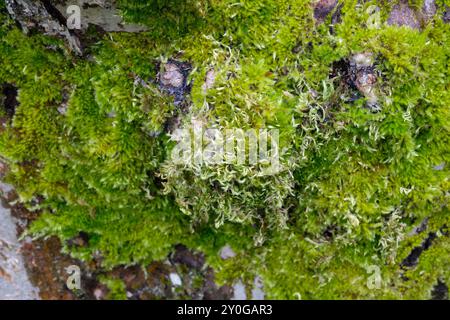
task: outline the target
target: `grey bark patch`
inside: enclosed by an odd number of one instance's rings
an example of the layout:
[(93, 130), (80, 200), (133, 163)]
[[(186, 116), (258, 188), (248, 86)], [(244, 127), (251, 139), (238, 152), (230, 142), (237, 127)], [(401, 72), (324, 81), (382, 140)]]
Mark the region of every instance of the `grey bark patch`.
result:
[(333, 10), (336, 6), (338, 2), (338, 0), (316, 0), (314, 4), (314, 17), (318, 23), (320, 23), (324, 22), (327, 17)]
[(233, 286), (233, 298), (232, 296), (231, 300), (246, 300), (247, 298), (246, 292), (246, 288), (242, 281), (240, 280), (238, 280)]
[(57, 36), (65, 40), (71, 50), (77, 54), (82, 56), (83, 52), (82, 47), (79, 39), (73, 32), (68, 29), (62, 20), (62, 15), (53, 7), (49, 1), (41, 2), (43, 1), (19, 0), (6, 0), (6, 7), (11, 17), (18, 22), (24, 32), (27, 34), (34, 30), (52, 36)]
[(438, 165), (433, 167), (433, 170), (438, 171), (442, 171), (445, 167), (446, 164), (444, 163), (442, 163)]
[(184, 82), (184, 78), (181, 70), (176, 63), (167, 63), (164, 67), (163, 66), (164, 70), (161, 74), (160, 81), (162, 86), (171, 88), (176, 89), (178, 89), (182, 87)]
[(229, 245), (225, 245), (225, 246), (221, 248), (220, 253), (220, 257), (224, 260), (232, 258), (236, 256), (236, 254)]
[(68, 110), (68, 108), (67, 104), (63, 104), (61, 105), (57, 108), (58, 112), (62, 115), (66, 115)]
[(69, 94), (67, 90), (64, 90), (62, 93), (62, 100), (61, 104), (57, 107), (57, 111), (62, 115), (67, 115), (68, 108)]
[(443, 16), (443, 21), (448, 24), (449, 22), (450, 24), (450, 7), (446, 6)]
[(423, 5), (422, 10), (425, 20), (431, 20), (436, 13), (437, 11), (435, 0), (425, 0)]
[(261, 278), (262, 277), (256, 276), (254, 280), (254, 285), (252, 291), (252, 299), (255, 300), (264, 300), (265, 298), (265, 294), (263, 290), (263, 282)]
[(352, 73), (354, 76), (353, 82), (358, 90), (366, 97), (367, 101), (367, 106), (372, 110), (377, 110), (377, 105), (378, 99), (376, 91), (376, 86), (378, 79), (373, 64), (373, 60), (372, 53), (360, 53), (353, 56), (350, 61), (350, 66), (353, 70)]
[(214, 69), (209, 69), (211, 70), (208, 70), (205, 77), (205, 81), (202, 87), (204, 93), (205, 93), (214, 86), (216, 75), (216, 74)]
[(388, 25), (399, 26), (405, 26), (409, 27), (413, 29), (420, 29), (421, 25), (418, 17), (416, 12), (405, 3), (401, 3), (401, 4), (394, 6), (393, 10), (392, 10), (388, 19)]
[(96, 300), (104, 300), (107, 294), (107, 288), (104, 287), (106, 286), (99, 286), (93, 290), (93, 296), (94, 296)]
[(340, 78), (344, 86), (352, 90), (349, 91), (354, 95), (348, 102), (357, 100), (363, 95), (367, 100), (366, 107), (371, 110), (369, 111), (376, 112), (380, 111), (380, 107), (378, 101), (378, 97), (380, 89), (380, 85), (378, 84), (379, 72), (376, 70), (373, 55), (369, 52), (364, 52), (355, 54), (349, 58), (338, 61), (334, 64), (332, 74), (329, 76)]
[(409, 236), (413, 236), (419, 234), (423, 232), (427, 229), (428, 225), (429, 218), (427, 217), (421, 222), (419, 226), (415, 227), (409, 234)]
[(182, 286), (182, 281), (180, 277), (177, 273), (170, 273), (169, 276), (170, 279), (172, 284), (174, 285), (172, 286)]
[[(94, 26), (99, 33), (104, 32), (138, 32), (147, 31), (146, 27), (135, 24), (124, 23), (115, 5), (115, 1), (109, 0), (98, 0), (94, 1), (76, 0), (59, 1), (53, 5), (54, 1), (44, 0), (39, 1), (27, 0), (6, 0), (6, 7), (10, 15), (21, 27), (23, 31), (27, 34), (33, 31), (41, 32), (47, 35), (54, 36), (64, 39), (70, 49), (78, 55), (83, 55), (85, 46), (89, 39), (84, 39), (86, 32), (90, 26)], [(80, 19), (81, 25), (79, 30), (72, 30), (68, 28), (68, 18), (72, 15), (66, 11), (70, 5), (78, 5), (80, 9)]]
[[(20, 244), (17, 239), (16, 234), (16, 221), (11, 215), (10, 210), (0, 205), (0, 300), (18, 299), (20, 300), (39, 299), (38, 290), (30, 283), (24, 264), (23, 259), (20, 253)], [(10, 192), (13, 188), (0, 182), (0, 192), (5, 193)]]
[(339, 4), (333, 14), (331, 20), (332, 24), (337, 24), (342, 22), (342, 12), (343, 4)]
[(190, 87), (187, 82), (187, 78), (192, 68), (190, 64), (185, 62), (175, 61), (177, 60), (170, 59), (168, 62), (160, 65), (160, 71), (157, 76), (157, 81), (162, 91), (166, 92), (174, 97), (174, 102), (176, 106), (180, 105), (185, 99), (186, 94), (190, 93)]

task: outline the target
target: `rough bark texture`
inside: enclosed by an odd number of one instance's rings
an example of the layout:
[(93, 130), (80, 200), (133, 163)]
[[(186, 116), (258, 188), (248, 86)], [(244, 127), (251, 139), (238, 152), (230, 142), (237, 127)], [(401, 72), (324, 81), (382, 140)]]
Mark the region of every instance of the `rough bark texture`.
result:
[[(88, 29), (89, 25), (94, 25), (107, 32), (140, 32), (147, 29), (141, 26), (130, 24), (124, 24), (115, 5), (114, 1), (103, 0), (91, 1), (77, 0), (79, 1), (58, 1), (58, 3), (54, 4), (47, 0), (38, 1), (26, 0), (6, 0), (7, 9), (10, 15), (21, 27), (24, 32), (28, 34), (33, 31), (41, 32), (51, 36), (56, 36), (65, 40), (69, 48), (78, 55), (83, 55), (83, 45), (80, 36)], [(81, 25), (79, 30), (70, 30), (67, 26), (67, 20), (72, 13), (67, 10), (70, 5), (74, 5), (74, 3), (80, 7), (80, 17)]]
[(60, 16), (57, 15), (57, 10), (51, 10), (52, 6), (49, 1), (41, 2), (42, 1), (20, 0), (6, 0), (7, 9), (12, 18), (18, 22), (25, 33), (28, 33), (34, 30), (40, 31), (48, 35), (61, 37), (66, 41), (71, 50), (72, 50), (77, 54), (82, 55), (83, 51), (78, 37), (66, 27)]

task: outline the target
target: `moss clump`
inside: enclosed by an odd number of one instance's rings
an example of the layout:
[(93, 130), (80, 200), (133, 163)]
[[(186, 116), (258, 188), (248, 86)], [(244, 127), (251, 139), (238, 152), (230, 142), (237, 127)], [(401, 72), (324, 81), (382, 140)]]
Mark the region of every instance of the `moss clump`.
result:
[[(18, 106), (12, 122), (0, 135), (0, 153), (11, 169), (7, 180), (16, 186), (23, 202), (42, 213), (28, 232), (36, 236), (56, 235), (65, 242), (82, 231), (89, 235), (89, 244), (82, 248), (64, 247), (72, 255), (87, 260), (100, 255), (104, 267), (145, 263), (166, 257), (177, 242), (205, 252), (209, 262), (219, 273), (219, 280), (232, 283), (237, 277), (250, 284), (257, 274), (263, 278), (267, 297), (292, 299), (343, 298), (429, 298), (434, 285), (439, 281), (450, 284), (450, 259), (448, 191), (449, 183), (450, 26), (441, 19), (446, 1), (437, 1), (438, 13), (419, 30), (385, 24), (394, 3), (346, 1), (339, 8), (339, 24), (329, 14), (321, 24), (314, 20), (314, 5), (308, 0), (258, 0), (246, 1), (211, 0), (200, 2), (120, 2), (126, 18), (153, 26), (146, 34), (109, 34), (90, 48), (93, 60), (76, 59), (69, 55), (60, 41), (37, 35), (25, 37), (5, 15), (0, 30), (1, 82), (13, 84), (19, 89)], [(274, 175), (260, 176), (256, 165), (179, 166), (169, 157), (174, 145), (166, 125), (177, 118), (179, 128), (189, 128), (194, 118), (207, 128), (228, 129), (279, 129), (282, 170)], [(373, 54), (377, 76), (379, 112), (365, 108), (367, 98), (346, 82), (336, 65), (347, 67), (350, 57), (363, 51)], [(193, 66), (188, 79), (192, 90), (180, 106), (156, 84), (158, 65), (170, 59), (188, 62)], [(423, 244), (431, 232), (435, 235), (431, 245), (421, 252), (416, 265), (408, 267), (402, 264), (414, 248)], [(238, 255), (225, 261), (219, 258), (218, 251), (228, 243)], [(411, 231), (427, 217), (427, 228), (419, 234)], [(373, 5), (377, 5), (380, 23), (373, 23)], [(408, 5), (418, 11), (423, 2), (415, 0)], [(65, 115), (57, 111), (61, 105), (68, 106)], [(177, 9), (180, 4), (190, 7), (186, 12)]]

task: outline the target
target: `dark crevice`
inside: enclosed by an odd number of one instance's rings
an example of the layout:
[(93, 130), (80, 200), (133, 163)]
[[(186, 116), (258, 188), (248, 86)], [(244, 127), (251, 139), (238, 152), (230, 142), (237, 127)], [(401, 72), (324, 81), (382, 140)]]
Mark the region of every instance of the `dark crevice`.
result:
[(434, 300), (448, 300), (448, 288), (446, 284), (439, 279), (437, 283), (433, 288), (432, 292), (431, 293), (431, 299)]
[[(174, 97), (174, 102), (176, 106), (180, 106), (181, 103), (185, 101), (186, 97), (191, 91), (191, 84), (187, 81), (189, 73), (192, 71), (192, 65), (186, 62), (181, 62), (173, 59), (169, 59), (167, 63), (163, 67), (160, 63), (156, 66), (157, 70), (165, 69), (169, 66), (172, 68), (169, 70), (164, 70), (158, 74), (158, 78), (157, 81), (161, 90), (165, 92)], [(177, 74), (180, 83), (176, 83)]]
[(332, 15), (330, 29), (330, 33), (334, 35), (335, 34), (335, 30), (334, 26), (341, 23), (342, 21), (342, 12), (343, 4), (341, 3), (339, 4), (338, 4)]
[(341, 228), (338, 226), (334, 224), (330, 225), (322, 232), (322, 236), (328, 241), (332, 241), (341, 231)]
[(16, 108), (19, 104), (18, 100), (17, 99), (18, 90), (14, 85), (10, 84), (3, 84), (2, 88), (2, 93), (4, 97), (4, 101), (3, 102), (2, 107), (8, 118), (12, 118), (14, 116)]
[(201, 252), (196, 253), (189, 249), (185, 246), (180, 244), (175, 246), (175, 249), (173, 253), (170, 258), (171, 262), (175, 264), (176, 263), (182, 264), (186, 266), (197, 270), (201, 270), (205, 263), (205, 259), (204, 254), (200, 253)]
[(432, 244), (433, 241), (437, 238), (437, 234), (433, 232), (430, 232), (428, 236), (422, 243), (420, 246), (414, 248), (408, 256), (402, 261), (401, 266), (410, 268), (411, 267), (415, 267), (418, 263), (420, 255), (426, 250), (429, 249)]
[(45, 8), (49, 14), (63, 26), (67, 25), (66, 24), (66, 19), (62, 13), (48, 0), (42, 0), (42, 2)]

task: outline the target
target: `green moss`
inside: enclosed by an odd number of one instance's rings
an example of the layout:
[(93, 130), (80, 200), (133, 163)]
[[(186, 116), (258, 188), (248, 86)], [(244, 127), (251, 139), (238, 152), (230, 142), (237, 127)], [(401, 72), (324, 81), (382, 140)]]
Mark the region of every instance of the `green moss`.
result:
[[(293, 0), (276, 1), (266, 0), (212, 0), (198, 2), (190, 1), (119, 1), (126, 19), (150, 25), (149, 32), (138, 34), (110, 33), (89, 49), (94, 59), (82, 60), (70, 56), (60, 41), (38, 35), (25, 37), (5, 15), (0, 30), (0, 82), (14, 83), (19, 89), (19, 103), (13, 122), (0, 134), (0, 153), (12, 169), (7, 179), (16, 186), (22, 201), (41, 215), (28, 232), (35, 236), (57, 235), (64, 242), (84, 230), (89, 236), (89, 246), (81, 248), (64, 246), (64, 250), (85, 261), (101, 254), (105, 269), (118, 265), (143, 264), (166, 257), (176, 243), (206, 252), (208, 263), (216, 269), (220, 283), (231, 283), (238, 277), (251, 284), (256, 274), (262, 276), (269, 299), (411, 298), (429, 299), (431, 289), (439, 278), (448, 284), (450, 275), (448, 190), (449, 184), (450, 27), (440, 19), (445, 1), (438, 1), (439, 13), (421, 31), (381, 24), (378, 28), (368, 28), (368, 6), (378, 3), (382, 22), (387, 19), (391, 5), (375, 1), (344, 1), (340, 23), (330, 28), (331, 16), (322, 25), (314, 22), (311, 1)], [(190, 128), (192, 117), (202, 121), (206, 127), (252, 129), (279, 128), (282, 172), (271, 176), (258, 176), (259, 166), (226, 165), (212, 166), (178, 166), (169, 156), (174, 144), (164, 130), (166, 122), (179, 114), (182, 128)], [(381, 112), (373, 113), (364, 107), (364, 98), (348, 99), (357, 93), (334, 74), (334, 67), (356, 52), (373, 52), (379, 73)], [(192, 89), (187, 101), (189, 112), (179, 112), (171, 97), (160, 91), (155, 81), (158, 63), (174, 56), (193, 65), (189, 78)], [(412, 249), (420, 245), (431, 231), (438, 235), (429, 249), (423, 251), (415, 267), (405, 268), (400, 266)], [(224, 262), (217, 254), (228, 243), (238, 255)], [(410, 236), (412, 229), (428, 216), (430, 222), (425, 232)], [(214, 69), (215, 83), (207, 90), (203, 89), (206, 73)], [(373, 269), (380, 272), (381, 281), (373, 288)], [(64, 116), (56, 110), (62, 104), (69, 106)], [(146, 80), (149, 86), (135, 84), (136, 77)], [(410, 4), (421, 8), (421, 0)], [(433, 169), (444, 162), (442, 170)]]
[(106, 298), (112, 300), (127, 300), (125, 284), (119, 279), (114, 279), (105, 277), (101, 279), (101, 283), (102, 283), (108, 287), (109, 291)]

